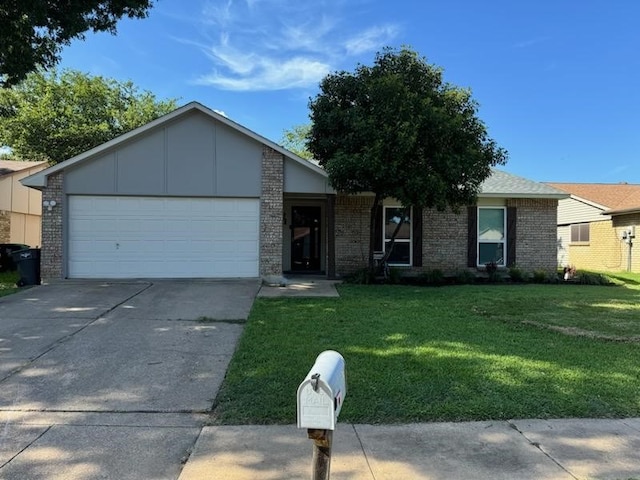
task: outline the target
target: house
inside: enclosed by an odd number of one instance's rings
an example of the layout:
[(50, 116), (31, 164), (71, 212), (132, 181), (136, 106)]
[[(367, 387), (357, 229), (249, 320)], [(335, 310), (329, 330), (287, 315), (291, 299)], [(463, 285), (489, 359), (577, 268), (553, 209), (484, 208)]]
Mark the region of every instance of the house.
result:
[(25, 187), (19, 181), (47, 167), (47, 162), (36, 162), (0, 160), (0, 243), (13, 243), (24, 244), (34, 247), (41, 245), (41, 228), (40, 221), (42, 205), (41, 204), (41, 192)]
[[(280, 276), (284, 273), (322, 273), (331, 278), (340, 277), (366, 265), (371, 195), (343, 195), (331, 189), (324, 169), (198, 103), (191, 103), (113, 140), (24, 179), (23, 184), (42, 191), (44, 201), (56, 206), (43, 212), (42, 273), (44, 281), (63, 278), (236, 277)], [(456, 213), (413, 209), (397, 238), (391, 263), (416, 270), (439, 269), (447, 271), (481, 267), (492, 260), (503, 266), (516, 264), (525, 269), (556, 270), (555, 240), (557, 200), (567, 195), (549, 186), (523, 179), (497, 170), (483, 185), (478, 204)], [(379, 212), (385, 226), (379, 230), (376, 248), (383, 249), (401, 213), (396, 202), (388, 198)]]
[(601, 271), (627, 271), (640, 272), (640, 255), (634, 252), (634, 240), (636, 228), (640, 223), (640, 185), (623, 183), (612, 184), (600, 183), (549, 183), (547, 184), (568, 193), (570, 197), (559, 200), (558, 213), (558, 264), (566, 266), (571, 265), (577, 268)]

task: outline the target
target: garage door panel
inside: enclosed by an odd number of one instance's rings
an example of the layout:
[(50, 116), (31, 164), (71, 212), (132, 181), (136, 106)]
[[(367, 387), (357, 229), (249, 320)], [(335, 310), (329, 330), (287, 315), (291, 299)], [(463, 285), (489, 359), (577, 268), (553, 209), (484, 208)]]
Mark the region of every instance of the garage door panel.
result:
[(69, 204), (68, 276), (72, 278), (143, 278), (148, 277), (179, 278), (254, 277), (258, 276), (259, 204), (257, 199), (114, 197), (70, 196)]

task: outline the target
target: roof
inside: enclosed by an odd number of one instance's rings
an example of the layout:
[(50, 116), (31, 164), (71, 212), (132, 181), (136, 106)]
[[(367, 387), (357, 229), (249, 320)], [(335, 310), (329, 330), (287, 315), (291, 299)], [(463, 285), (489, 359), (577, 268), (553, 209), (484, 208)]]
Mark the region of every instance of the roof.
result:
[(0, 160), (0, 176), (9, 175), (21, 171), (46, 164), (48, 162), (41, 161), (37, 162), (31, 161), (20, 161), (4, 160)]
[(25, 186), (41, 189), (45, 187), (47, 177), (52, 174), (88, 160), (135, 137), (192, 112), (198, 111), (267, 146), (300, 164), (326, 177), (326, 172), (319, 166), (300, 157), (272, 141), (262, 136), (197, 102), (191, 102), (144, 125), (80, 154), (26, 178), (21, 181)]
[(501, 197), (508, 196), (514, 198), (549, 198), (560, 199), (568, 197), (568, 194), (558, 189), (546, 184), (527, 179), (496, 169), (492, 169), (492, 173), (481, 185), (479, 197)]
[(617, 184), (596, 183), (553, 183), (549, 182), (547, 184), (571, 194), (573, 196), (598, 204), (604, 208), (604, 214), (612, 214), (631, 213), (636, 211), (640, 211), (640, 184), (616, 183)]
[[(21, 180), (22, 185), (34, 188), (41, 189), (46, 186), (48, 176), (56, 172), (89, 160), (102, 153), (162, 125), (172, 121), (193, 111), (198, 111), (267, 146), (309, 169), (326, 177), (328, 176), (324, 169), (315, 162), (309, 161), (298, 156), (283, 147), (197, 102), (191, 102), (153, 121), (71, 158)], [(567, 197), (567, 194), (548, 185), (530, 180), (498, 170), (492, 169), (492, 175), (482, 183), (479, 196), (484, 197), (540, 198), (551, 198), (558, 199)]]

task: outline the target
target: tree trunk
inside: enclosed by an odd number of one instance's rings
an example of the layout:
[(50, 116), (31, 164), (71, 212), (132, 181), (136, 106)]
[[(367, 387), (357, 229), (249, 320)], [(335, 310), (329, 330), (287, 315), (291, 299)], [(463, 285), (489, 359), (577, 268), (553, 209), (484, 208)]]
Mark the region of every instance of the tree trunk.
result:
[(370, 213), (370, 233), (368, 259), (368, 264), (370, 272), (374, 272), (375, 268), (374, 260), (375, 242), (375, 237), (377, 216), (378, 208), (382, 200), (381, 196), (379, 194), (375, 194), (374, 201)]
[(405, 218), (410, 210), (410, 207), (403, 207), (401, 217), (394, 231), (390, 240), (388, 249), (385, 249), (385, 253), (380, 263), (383, 264), (388, 261), (388, 259), (392, 252), (395, 243), (395, 239), (400, 229), (404, 222)]

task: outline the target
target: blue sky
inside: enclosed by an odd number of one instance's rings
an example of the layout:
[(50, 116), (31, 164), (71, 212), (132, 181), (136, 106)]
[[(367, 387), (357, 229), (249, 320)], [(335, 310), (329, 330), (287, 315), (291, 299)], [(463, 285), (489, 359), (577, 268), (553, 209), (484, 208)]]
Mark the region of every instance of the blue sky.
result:
[(308, 100), (317, 94), (319, 81), (329, 72), (354, 69), (358, 63), (372, 64), (375, 53), (384, 47), (408, 45), (445, 70), (445, 80), (471, 89), (480, 106), (479, 115), (498, 144), (509, 151), (510, 158), (504, 170), (538, 181), (640, 183), (640, 2), (636, 0), (486, 0), (394, 0), (157, 0), (147, 19), (120, 21), (117, 36), (93, 33), (63, 49), (61, 66), (132, 82), (142, 89), (149, 90), (161, 98), (178, 97), (180, 105), (196, 100), (277, 143), (285, 130), (308, 121)]

